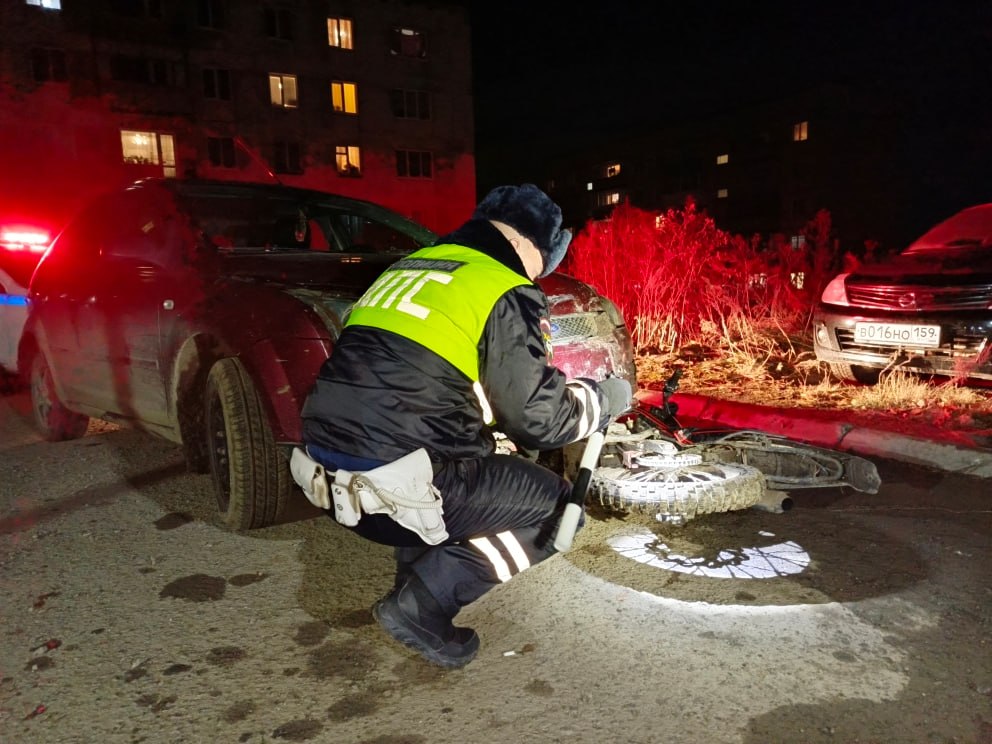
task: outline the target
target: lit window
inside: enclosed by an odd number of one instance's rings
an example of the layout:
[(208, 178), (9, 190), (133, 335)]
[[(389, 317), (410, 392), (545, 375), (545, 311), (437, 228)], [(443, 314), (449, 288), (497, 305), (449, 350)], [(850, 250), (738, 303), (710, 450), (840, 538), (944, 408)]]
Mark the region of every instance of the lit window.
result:
[(428, 91), (393, 89), (390, 95), (392, 113), (398, 118), (409, 118), (426, 120), (431, 118), (431, 97)]
[(227, 137), (207, 137), (208, 158), (212, 166), (220, 167), (231, 168), (236, 167), (235, 154), (235, 147), (233, 138)]
[(45, 9), (56, 10), (61, 10), (61, 4), (60, 0), (26, 0), (27, 5), (37, 6)]
[(426, 42), (426, 35), (421, 32), (407, 28), (394, 28), (392, 32), (390, 50), (391, 55), (421, 58), (427, 57)]
[(351, 146), (337, 145), (335, 151), (335, 158), (336, 168), (339, 175), (348, 176), (359, 176), (361, 173), (360, 148), (356, 146)]
[(328, 42), (329, 46), (350, 50), (353, 49), (352, 20), (345, 18), (327, 18)]
[(728, 189), (724, 188), (722, 188), (717, 191), (717, 197), (722, 199), (723, 198), (727, 198), (728, 196)]
[(618, 163), (608, 164), (605, 168), (605, 177), (610, 178), (614, 177), (620, 174), (621, 170), (621, 165)]
[(729, 161), (729, 154), (721, 154), (716, 156), (716, 164), (719, 165), (727, 164)]
[(586, 185), (586, 190), (588, 191), (592, 191), (593, 189), (593, 184), (592, 182), (588, 182)]
[(297, 92), (297, 83), (296, 76), (290, 75), (274, 74), (270, 74), (269, 77), (271, 101), (273, 105), (286, 108), (296, 108), (298, 105)]
[(793, 249), (799, 249), (805, 247), (806, 240), (804, 235), (792, 235), (790, 241)]
[(793, 141), (804, 141), (808, 139), (808, 121), (802, 121), (794, 124), (793, 133)]
[(399, 177), (418, 178), (432, 178), (433, 172), (432, 154), (430, 152), (416, 151), (401, 151), (396, 151), (396, 172)]
[(162, 165), (164, 177), (176, 177), (176, 166), (174, 140), (173, 135), (152, 132), (129, 130), (121, 130), (121, 137), (123, 161), (128, 164), (145, 165)]
[(331, 85), (332, 89), (332, 99), (333, 111), (338, 112), (352, 114), (357, 114), (357, 87), (356, 83), (337, 81), (332, 81)]
[(617, 191), (605, 192), (597, 195), (597, 206), (610, 206), (619, 204), (621, 199), (621, 192)]

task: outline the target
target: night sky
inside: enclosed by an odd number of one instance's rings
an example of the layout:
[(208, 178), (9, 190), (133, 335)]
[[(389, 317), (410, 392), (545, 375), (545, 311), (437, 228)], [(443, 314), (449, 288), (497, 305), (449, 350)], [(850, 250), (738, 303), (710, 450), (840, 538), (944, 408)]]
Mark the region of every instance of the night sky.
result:
[(569, 13), (532, 1), (471, 2), (475, 83), (477, 150), (480, 189), (499, 181), (532, 178), (548, 155), (573, 149), (590, 140), (649, 129), (654, 123), (675, 124), (706, 114), (784, 95), (822, 81), (858, 84), (895, 99), (920, 126), (939, 130), (944, 120), (964, 116), (992, 134), (992, 2), (778, 2), (626, 2), (618, 0), (589, 7), (573, 6)]

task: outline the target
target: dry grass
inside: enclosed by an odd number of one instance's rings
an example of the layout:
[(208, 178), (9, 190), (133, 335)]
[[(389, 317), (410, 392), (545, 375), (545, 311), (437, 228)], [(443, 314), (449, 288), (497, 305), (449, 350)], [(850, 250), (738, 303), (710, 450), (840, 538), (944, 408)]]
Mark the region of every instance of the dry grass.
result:
[(810, 336), (810, 319), (824, 285), (840, 268), (855, 265), (859, 258), (840, 251), (839, 243), (831, 237), (830, 213), (821, 210), (804, 226), (801, 243), (774, 236), (746, 238), (723, 231), (690, 201), (682, 208), (652, 214), (625, 203), (614, 210), (609, 220), (589, 223), (573, 241), (567, 271), (615, 301), (627, 321), (637, 350), (639, 381), (642, 388), (660, 388), (676, 366), (684, 368), (680, 391), (765, 406), (815, 409), (834, 412), (855, 423), (868, 418), (871, 424), (929, 436), (940, 431), (992, 431), (992, 388), (925, 380), (894, 369), (886, 371), (875, 387), (838, 382), (814, 356)]
[(923, 434), (934, 427), (971, 432), (984, 436), (992, 436), (992, 388), (935, 381), (895, 370), (884, 373), (877, 385), (870, 386), (841, 382), (831, 376), (825, 364), (817, 361), (808, 340), (767, 331), (751, 333), (716, 345), (692, 343), (672, 352), (642, 355), (637, 360), (639, 387), (659, 390), (676, 366), (684, 369), (679, 388), (680, 392), (773, 407), (803, 408), (840, 412), (852, 420), (870, 420), (881, 427)]

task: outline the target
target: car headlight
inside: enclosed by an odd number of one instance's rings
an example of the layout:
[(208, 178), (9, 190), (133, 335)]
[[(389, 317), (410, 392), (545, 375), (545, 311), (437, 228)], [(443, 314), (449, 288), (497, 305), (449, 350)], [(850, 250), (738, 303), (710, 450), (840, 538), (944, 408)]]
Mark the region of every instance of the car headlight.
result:
[(849, 302), (846, 293), (845, 281), (847, 276), (849, 276), (849, 272), (839, 274), (827, 284), (821, 295), (821, 301), (826, 304), (849, 306)]
[(600, 296), (600, 299), (607, 316), (614, 327), (625, 326), (625, 322), (622, 313), (612, 301), (605, 297)]

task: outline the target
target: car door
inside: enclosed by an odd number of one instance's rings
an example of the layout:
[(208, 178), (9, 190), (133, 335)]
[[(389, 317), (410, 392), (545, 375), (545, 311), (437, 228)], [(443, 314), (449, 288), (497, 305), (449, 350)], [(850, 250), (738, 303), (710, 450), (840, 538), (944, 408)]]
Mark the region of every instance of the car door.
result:
[(32, 281), (27, 326), (46, 358), (60, 399), (70, 405), (85, 404), (92, 376), (88, 356), (83, 354), (84, 345), (79, 333), (79, 316), (90, 295), (92, 281), (100, 275), (102, 230), (114, 212), (112, 203), (105, 199), (95, 202), (69, 223), (40, 262)]
[(164, 278), (171, 262), (170, 251), (177, 250), (171, 228), (172, 222), (163, 206), (146, 190), (136, 189), (122, 194), (119, 212), (112, 218), (113, 224), (107, 227), (101, 247), (99, 276), (93, 278), (88, 295), (79, 312), (78, 332), (88, 372), (85, 395), (92, 406), (102, 409), (109, 415), (154, 428), (168, 423), (164, 384), (159, 359), (159, 310), (165, 298)]
[[(170, 196), (167, 238), (171, 246), (160, 270), (158, 288), (160, 292), (158, 299), (159, 361), (167, 408), (175, 413), (179, 405), (177, 395), (192, 384), (184, 377), (193, 371), (184, 367), (182, 360), (185, 353), (204, 338), (204, 331), (213, 327), (211, 319), (221, 307), (237, 302), (236, 294), (223, 284), (219, 274), (220, 258), (218, 250), (232, 248), (233, 240), (222, 231), (215, 231), (216, 225), (203, 220), (202, 212), (213, 200), (202, 196), (192, 201), (184, 195)], [(231, 212), (236, 212), (241, 205), (234, 199), (224, 199), (215, 206), (220, 219), (227, 220)], [(173, 425), (179, 426), (178, 418), (174, 416)]]

